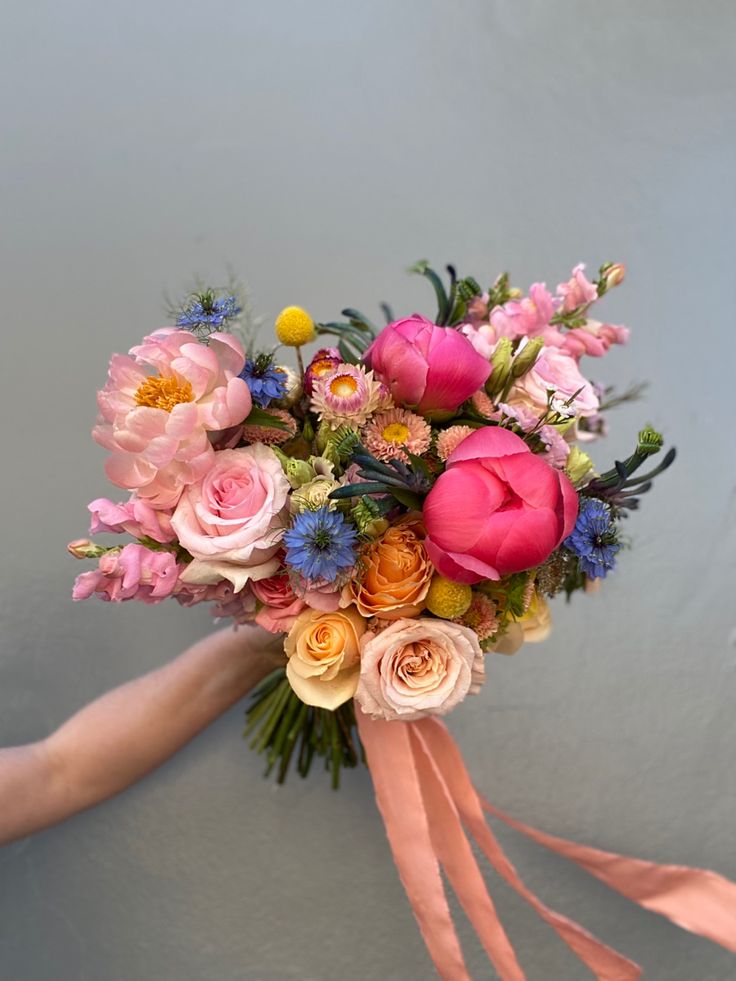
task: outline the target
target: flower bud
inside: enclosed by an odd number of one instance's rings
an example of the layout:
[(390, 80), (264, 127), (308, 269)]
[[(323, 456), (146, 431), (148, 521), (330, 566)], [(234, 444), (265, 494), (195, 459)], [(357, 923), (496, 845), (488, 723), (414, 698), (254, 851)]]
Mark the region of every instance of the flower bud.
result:
[(275, 370), (283, 375), (285, 380), (284, 394), (279, 398), (273, 400), (272, 404), (282, 408), (290, 408), (296, 404), (302, 396), (303, 390), (301, 379), (297, 373), (290, 367), (283, 365), (276, 365)]
[(511, 374), (513, 378), (517, 379), (531, 369), (535, 363), (544, 344), (543, 337), (535, 337), (527, 342), (514, 359), (511, 368)]
[(490, 395), (501, 392), (509, 379), (512, 360), (512, 344), (509, 338), (503, 337), (497, 343), (491, 359), (492, 369), (491, 375), (486, 383), (486, 392)]
[(624, 281), (626, 270), (624, 264), (620, 263), (616, 263), (609, 266), (605, 271), (604, 278), (606, 289), (610, 289), (619, 285)]
[(106, 553), (108, 549), (102, 546), (97, 545), (87, 539), (77, 539), (68, 544), (67, 549), (71, 555), (78, 559), (94, 558), (98, 558)]
[(568, 456), (565, 467), (565, 471), (571, 482), (576, 488), (584, 485), (593, 468), (593, 463), (589, 456), (578, 447), (573, 445)]
[(297, 514), (307, 510), (312, 511), (325, 507), (334, 510), (337, 506), (337, 502), (329, 499), (329, 494), (340, 486), (338, 482), (330, 477), (322, 476), (317, 476), (294, 491), (289, 500), (289, 506), (291, 514)]
[(281, 451), (277, 446), (272, 448), (278, 457), (283, 469), (292, 489), (296, 489), (307, 483), (315, 477), (315, 472), (313, 468), (307, 461), (288, 456)]

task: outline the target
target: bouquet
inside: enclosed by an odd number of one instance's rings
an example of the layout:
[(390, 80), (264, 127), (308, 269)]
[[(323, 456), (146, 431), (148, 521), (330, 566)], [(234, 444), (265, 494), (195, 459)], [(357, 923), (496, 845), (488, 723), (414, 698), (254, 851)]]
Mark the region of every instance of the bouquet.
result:
[[(123, 545), (80, 540), (69, 545), (75, 557), (97, 559), (97, 567), (77, 577), (73, 598), (211, 605), (214, 615), (283, 635), (285, 663), (257, 688), (247, 713), (246, 733), (282, 782), (293, 764), (303, 777), (319, 756), (338, 787), (341, 768), (368, 762), (394, 855), (431, 954), (443, 978), (467, 978), (438, 873), (442, 864), (502, 979), (524, 977), (469, 852), (464, 823), (503, 876), (515, 883), (481, 810), (492, 808), (472, 789), (456, 747), (439, 719), (482, 688), (493, 655), (508, 655), (549, 635), (551, 596), (593, 591), (615, 567), (625, 545), (623, 521), (676, 455), (673, 448), (651, 463), (664, 446), (661, 434), (644, 425), (628, 458), (598, 473), (585, 448), (605, 434), (609, 409), (640, 394), (636, 387), (620, 394), (587, 377), (582, 368), (629, 338), (627, 328), (592, 319), (592, 307), (625, 277), (622, 264), (605, 263), (591, 280), (581, 264), (553, 292), (536, 282), (524, 296), (503, 274), (487, 289), (447, 266), (447, 282), (424, 261), (412, 268), (432, 285), (438, 308), (431, 320), (418, 314), (398, 319), (384, 303), (386, 326), (379, 328), (355, 308), (342, 310), (342, 320), (317, 322), (301, 307), (289, 306), (275, 320), (278, 349), (247, 350), (242, 340), (244, 303), (233, 291), (200, 289), (175, 310), (175, 325), (154, 331), (126, 355), (113, 355), (93, 436), (108, 452), (106, 475), (130, 495), (126, 501), (93, 500), (91, 533), (127, 534), (133, 540)], [(636, 977), (633, 964), (531, 897), (517, 887), (600, 977)], [(302, 348), (326, 337), (328, 343), (306, 360)], [(296, 368), (282, 361), (281, 349), (294, 348)], [(566, 853), (557, 838), (543, 843)]]

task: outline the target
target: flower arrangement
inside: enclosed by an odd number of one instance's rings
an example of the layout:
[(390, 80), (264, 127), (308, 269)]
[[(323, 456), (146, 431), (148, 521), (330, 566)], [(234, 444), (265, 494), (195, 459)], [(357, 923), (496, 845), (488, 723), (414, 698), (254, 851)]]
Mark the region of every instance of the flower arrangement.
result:
[[(469, 981), (440, 873), (442, 867), (502, 981), (523, 981), (524, 975), (483, 881), (468, 838), (601, 981), (636, 981), (640, 967), (545, 905), (526, 887), (485, 821), (486, 812), (579, 865), (630, 899), (736, 952), (736, 885), (710, 871), (649, 863), (581, 845), (537, 831), (496, 809), (476, 791), (441, 717), (482, 688), (494, 655), (507, 655), (550, 634), (550, 597), (590, 591), (615, 568), (624, 544), (622, 522), (676, 455), (671, 448), (654, 467), (647, 461), (662, 450), (663, 436), (645, 425), (630, 456), (599, 474), (585, 448), (606, 432), (608, 411), (640, 390), (617, 394), (586, 377), (587, 365), (628, 339), (628, 329), (591, 318), (592, 307), (625, 277), (623, 265), (606, 263), (591, 280), (581, 264), (553, 292), (536, 282), (524, 296), (503, 274), (486, 290), (448, 266), (449, 284), (424, 261), (412, 268), (434, 288), (438, 309), (432, 321), (417, 314), (397, 320), (385, 304), (386, 326), (379, 330), (360, 311), (345, 309), (340, 321), (315, 322), (301, 307), (287, 306), (275, 320), (276, 339), (296, 352), (297, 372), (272, 350), (248, 351), (239, 338), (244, 303), (231, 291), (199, 290), (177, 309), (174, 326), (156, 330), (126, 355), (113, 355), (92, 436), (107, 450), (106, 475), (129, 496), (119, 503), (103, 498), (90, 502), (91, 534), (128, 535), (127, 545), (78, 540), (68, 546), (74, 556), (98, 562), (75, 580), (74, 599), (211, 604), (213, 615), (282, 635), (285, 665), (262, 682), (247, 711), (246, 733), (283, 782), (292, 763), (303, 777), (321, 756), (336, 788), (342, 768), (367, 761), (392, 852), (434, 965), (445, 981)], [(306, 361), (301, 348), (325, 336), (333, 340)]]
[[(280, 362), (275, 350), (246, 351), (238, 336), (242, 306), (237, 297), (209, 288), (190, 296), (177, 312), (175, 326), (156, 330), (126, 355), (113, 355), (93, 436), (109, 453), (105, 468), (111, 481), (131, 494), (124, 502), (93, 500), (91, 533), (128, 534), (130, 544), (71, 543), (74, 556), (97, 559), (97, 568), (77, 577), (73, 598), (210, 603), (215, 615), (283, 634), (286, 665), (260, 686), (248, 711), (248, 732), (283, 781), (293, 760), (305, 776), (315, 756), (322, 756), (336, 786), (342, 769), (363, 759), (355, 711), (375, 719), (408, 721), (447, 713), (483, 686), (487, 655), (515, 653), (524, 641), (544, 640), (550, 629), (549, 597), (588, 590), (614, 568), (622, 545), (621, 522), (674, 457), (674, 449), (644, 475), (640, 468), (662, 448), (662, 436), (645, 426), (630, 457), (598, 474), (584, 447), (605, 432), (608, 408), (637, 392), (616, 396), (583, 375), (584, 358), (599, 358), (628, 339), (628, 329), (591, 319), (591, 308), (625, 277), (623, 265), (606, 263), (592, 281), (579, 264), (554, 293), (538, 282), (524, 296), (503, 274), (486, 290), (448, 266), (449, 285), (424, 261), (412, 268), (434, 287), (438, 309), (433, 321), (417, 314), (397, 320), (386, 306), (387, 325), (379, 330), (358, 310), (343, 310), (343, 321), (317, 322), (301, 307), (287, 306), (276, 319), (275, 334), (282, 347), (295, 349), (299, 372)], [(305, 362), (302, 347), (327, 335), (335, 340)]]

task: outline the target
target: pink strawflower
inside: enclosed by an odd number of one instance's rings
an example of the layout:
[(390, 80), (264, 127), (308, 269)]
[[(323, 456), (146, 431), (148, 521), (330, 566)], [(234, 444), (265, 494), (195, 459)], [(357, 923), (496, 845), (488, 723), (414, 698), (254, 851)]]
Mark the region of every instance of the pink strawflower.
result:
[(170, 508), (176, 504), (183, 488), (201, 478), (211, 466), (213, 451), (207, 435), (241, 423), (250, 411), (252, 403), (247, 383), (238, 376), (244, 365), (245, 357), (241, 344), (230, 334), (212, 333), (206, 345), (197, 341), (189, 331), (165, 328), (145, 338), (142, 344), (131, 348), (129, 355), (112, 355), (106, 386), (98, 394), (99, 418), (92, 437), (112, 453), (106, 463), (106, 472), (112, 482), (133, 491), (156, 508)]
[(250, 444), (259, 442), (268, 445), (279, 445), (289, 440), (297, 433), (297, 423), (293, 416), (286, 410), (269, 406), (267, 412), (281, 420), (288, 428), (282, 429), (265, 425), (243, 425), (241, 437), (244, 442)]
[(83, 573), (76, 578), (72, 596), (74, 600), (86, 599), (95, 594), (102, 600), (118, 602), (129, 600), (137, 600), (150, 604), (158, 603), (170, 596), (176, 586), (181, 569), (172, 553), (165, 551), (152, 551), (140, 544), (129, 544), (120, 550), (110, 551), (99, 558), (97, 570)]
[(558, 297), (561, 301), (561, 311), (569, 312), (582, 305), (591, 303), (597, 299), (598, 295), (597, 286), (588, 280), (584, 272), (585, 264), (581, 263), (574, 267), (570, 278), (567, 282), (558, 284), (556, 292)]
[(122, 503), (115, 503), (105, 498), (96, 499), (87, 506), (92, 516), (90, 534), (107, 533), (126, 533), (136, 538), (148, 537), (160, 543), (169, 543), (176, 537), (171, 526), (171, 512), (154, 508), (146, 501), (132, 496), (129, 501)]
[(495, 603), (484, 594), (474, 591), (470, 606), (463, 616), (454, 621), (468, 627), (476, 633), (480, 641), (487, 640), (495, 634), (499, 626)]
[(306, 370), (304, 378), (304, 390), (308, 395), (312, 394), (315, 381), (334, 370), (343, 363), (343, 359), (338, 349), (333, 347), (329, 347), (320, 349), (316, 352)]
[(321, 421), (326, 421), (333, 430), (344, 424), (355, 427), (364, 425), (377, 410), (385, 394), (379, 381), (375, 379), (372, 371), (367, 371), (361, 367), (343, 363), (326, 374), (314, 379), (311, 407), (319, 416)]
[(453, 451), (459, 446), (462, 441), (474, 431), (472, 427), (460, 425), (450, 427), (439, 434), (436, 444), (436, 451), (439, 459), (445, 462)]
[(406, 451), (419, 456), (428, 450), (431, 442), (431, 429), (428, 423), (420, 416), (406, 409), (394, 408), (378, 414), (369, 422), (363, 431), (363, 444), (377, 459), (387, 462), (393, 459), (399, 459), (406, 463), (410, 462)]

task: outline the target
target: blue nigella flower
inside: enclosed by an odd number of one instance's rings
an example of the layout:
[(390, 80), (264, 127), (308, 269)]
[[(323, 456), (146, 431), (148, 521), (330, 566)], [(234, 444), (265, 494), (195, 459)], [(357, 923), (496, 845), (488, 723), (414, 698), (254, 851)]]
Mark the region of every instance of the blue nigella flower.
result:
[(253, 359), (247, 359), (244, 367), (239, 376), (247, 383), (254, 403), (261, 408), (266, 408), (272, 400), (280, 398), (285, 394), (287, 382), (285, 373), (275, 368), (272, 363), (272, 355), (262, 354)]
[(582, 571), (591, 578), (605, 578), (607, 573), (615, 567), (615, 556), (621, 547), (617, 539), (617, 534), (608, 507), (600, 500), (588, 499), (582, 504), (573, 532), (563, 541), (563, 546), (578, 556)]
[(211, 289), (192, 295), (189, 305), (183, 308), (177, 317), (176, 325), (185, 329), (214, 331), (223, 326), (225, 322), (236, 317), (241, 311), (235, 296), (229, 296), (218, 298)]
[(304, 511), (296, 515), (291, 528), (284, 534), (283, 542), (286, 547), (286, 563), (308, 580), (325, 580), (333, 583), (340, 572), (352, 567), (356, 562), (355, 548), (358, 538), (357, 533), (339, 511), (333, 511), (325, 506), (313, 511)]

